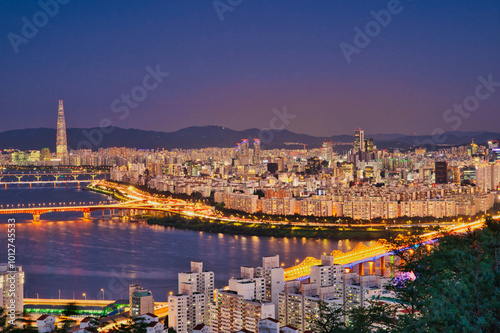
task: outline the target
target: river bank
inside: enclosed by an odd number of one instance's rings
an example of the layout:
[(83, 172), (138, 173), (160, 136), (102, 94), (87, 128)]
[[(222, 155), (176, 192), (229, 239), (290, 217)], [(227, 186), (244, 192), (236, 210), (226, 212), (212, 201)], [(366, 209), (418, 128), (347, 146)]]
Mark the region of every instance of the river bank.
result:
[(399, 228), (387, 229), (383, 226), (377, 227), (316, 227), (266, 224), (229, 222), (220, 220), (214, 221), (207, 219), (185, 217), (177, 215), (160, 218), (151, 218), (147, 220), (148, 224), (174, 228), (178, 229), (238, 235), (255, 236), (280, 237), (278, 238), (291, 237), (337, 240), (347, 239), (356, 240), (369, 240), (388, 239), (403, 233), (407, 233), (418, 234), (435, 230), (421, 227)]

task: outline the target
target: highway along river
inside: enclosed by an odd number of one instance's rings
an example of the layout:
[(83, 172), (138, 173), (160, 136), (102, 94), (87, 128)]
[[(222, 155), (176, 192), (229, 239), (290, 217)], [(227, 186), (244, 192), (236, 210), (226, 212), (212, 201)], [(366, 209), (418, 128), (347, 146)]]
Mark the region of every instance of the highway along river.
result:
[[(41, 298), (58, 298), (61, 290), (61, 298), (83, 298), (85, 292), (87, 299), (102, 299), (101, 289), (105, 290), (105, 299), (128, 298), (128, 284), (138, 282), (152, 291), (156, 301), (166, 301), (170, 291), (177, 292), (177, 273), (190, 270), (190, 260), (203, 261), (205, 269), (214, 271), (216, 287), (227, 285), (227, 279), (239, 275), (240, 266), (261, 266), (261, 257), (278, 254), (285, 267), (291, 266), (309, 256), (319, 257), (323, 253), (338, 249), (344, 251), (352, 250), (359, 242), (346, 240), (334, 241), (297, 238), (279, 238), (215, 234), (193, 231), (178, 230), (139, 223), (126, 222), (116, 218), (102, 217), (102, 212), (93, 212), (91, 220), (83, 220), (83, 212), (50, 213), (41, 215), (41, 223), (31, 223), (31, 215), (21, 214), (12, 216), (16, 219), (16, 264), (23, 266), (26, 275), (25, 297), (36, 298), (36, 293)], [(107, 196), (73, 187), (51, 185), (42, 187), (16, 186), (0, 189), (0, 206), (23, 204), (27, 205), (60, 202), (96, 202), (108, 200)], [(0, 215), (0, 244), (4, 248), (7, 241), (7, 215)], [(5, 252), (0, 263), (8, 261)], [(369, 247), (376, 242), (362, 242)]]

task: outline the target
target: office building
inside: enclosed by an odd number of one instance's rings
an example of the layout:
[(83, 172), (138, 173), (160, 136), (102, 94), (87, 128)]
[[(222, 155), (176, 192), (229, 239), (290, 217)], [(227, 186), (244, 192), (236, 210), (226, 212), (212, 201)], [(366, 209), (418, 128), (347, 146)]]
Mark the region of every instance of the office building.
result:
[(353, 153), (362, 152), (366, 151), (365, 150), (365, 145), (364, 130), (358, 129), (360, 130), (356, 130), (354, 136)]
[(139, 284), (133, 284), (129, 286), (129, 293), (130, 315), (134, 317), (143, 315), (147, 313), (154, 313), (154, 301), (153, 296), (151, 292), (144, 288)]
[(440, 184), (447, 184), (448, 182), (448, 172), (447, 167), (448, 169), (448, 163), (445, 161), (436, 161), (435, 164), (435, 183)]

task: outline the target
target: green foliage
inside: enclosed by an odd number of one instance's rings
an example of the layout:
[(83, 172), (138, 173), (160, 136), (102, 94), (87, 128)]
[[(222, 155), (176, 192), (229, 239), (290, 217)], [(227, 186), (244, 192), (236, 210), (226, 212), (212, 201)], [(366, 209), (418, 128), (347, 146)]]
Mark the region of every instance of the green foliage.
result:
[(317, 318), (314, 319), (313, 323), (314, 331), (318, 333), (337, 333), (344, 332), (343, 330), (345, 327), (344, 320), (343, 322), (344, 311), (342, 307), (331, 307), (323, 302), (319, 302), (319, 309)]
[(395, 327), (394, 312), (393, 308), (385, 304), (373, 303), (368, 307), (360, 307), (349, 310), (344, 310), (343, 307), (329, 307), (326, 303), (320, 302), (319, 305), (318, 317), (313, 321), (314, 332), (321, 333), (353, 333), (390, 332), (391, 328)]
[(64, 309), (62, 313), (64, 317), (65, 316), (69, 317), (72, 316), (76, 316), (78, 313), (78, 308), (75, 303), (69, 303)]
[(34, 327), (32, 326), (33, 322), (33, 321), (20, 318), (16, 319), (17, 322), (23, 323), (23, 328), (18, 328), (14, 326), (8, 324), (8, 318), (7, 313), (4, 308), (0, 308), (0, 331), (3, 332), (13, 333), (30, 332), (37, 332), (38, 330)]
[[(397, 250), (396, 255), (400, 260), (397, 269), (401, 272), (414, 273), (416, 280), (395, 280), (392, 289), (397, 295), (400, 300), (400, 307), (406, 309), (408, 313), (400, 317), (397, 331), (404, 332), (496, 332), (500, 325), (500, 274), (498, 266), (495, 262), (495, 253), (497, 249), (491, 244), (498, 244), (498, 222), (489, 221), (485, 229), (478, 231), (474, 231), (461, 235), (447, 235), (443, 237), (431, 248), (429, 254), (426, 246), (413, 247), (412, 251), (406, 250)], [(409, 243), (418, 241), (418, 239), (403, 239), (393, 241), (393, 247), (398, 248), (401, 242)]]
[[(387, 247), (393, 251), (396, 260), (393, 268), (397, 273), (388, 289), (392, 290), (397, 296), (398, 302), (397, 306), (392, 306), (375, 303), (366, 308), (359, 308), (344, 312), (339, 309), (334, 310), (320, 306), (319, 318), (314, 322), (318, 333), (377, 332), (472, 332), (490, 333), (500, 332), (500, 274), (497, 251), (500, 246), (500, 222), (487, 219), (486, 228), (458, 235), (444, 235), (437, 243), (408, 247), (407, 244), (420, 244), (423, 240), (418, 236), (399, 237), (386, 243)], [(395, 319), (395, 310), (406, 310)], [(345, 324), (341, 319), (344, 315), (348, 319)], [(401, 274), (406, 274), (406, 278), (401, 278)]]

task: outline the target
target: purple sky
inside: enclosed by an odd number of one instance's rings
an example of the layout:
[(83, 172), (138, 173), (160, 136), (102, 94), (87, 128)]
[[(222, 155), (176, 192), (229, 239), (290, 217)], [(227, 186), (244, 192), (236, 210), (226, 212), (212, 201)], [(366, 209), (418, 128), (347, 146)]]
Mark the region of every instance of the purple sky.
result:
[[(500, 87), (481, 100), (477, 109), (466, 116), (452, 113), (458, 120), (446, 122), (443, 117), (447, 109), (473, 95), (479, 83), (477, 77), (492, 75), (493, 81), (500, 83), (500, 2), (455, 0), (441, 1), (366, 1), (296, 1), (242, 0), (240, 4), (223, 13), (221, 21), (212, 1), (145, 1), (111, 0), (69, 1), (41, 26), (35, 36), (25, 38), (23, 34), (23, 16), (31, 24), (36, 19), (44, 19), (38, 1), (1, 1), (0, 89), (1, 131), (35, 127), (56, 127), (58, 99), (64, 99), (67, 127), (97, 127), (102, 119), (109, 119), (118, 127), (171, 131), (194, 125), (221, 125), (238, 130), (250, 128), (269, 128), (274, 108), (281, 110), (285, 105), (289, 113), (296, 115), (285, 128), (294, 132), (326, 136), (351, 133), (360, 126), (371, 134), (379, 133), (428, 134), (438, 127), (447, 130), (500, 130)], [(348, 64), (340, 46), (342, 42), (354, 46), (355, 26), (362, 30), (375, 19), (369, 12), (387, 10), (388, 6), (394, 9), (390, 22), (373, 33), (369, 44), (352, 54)], [(115, 107), (123, 106), (121, 94), (148, 92), (123, 120), (122, 112), (113, 113), (112, 102), (119, 100)], [(160, 70), (171, 74), (158, 84), (152, 79), (145, 83), (157, 86), (148, 91), (142, 88), (147, 66), (155, 68), (159, 64)], [(48, 4), (56, 0), (41, 0)]]

